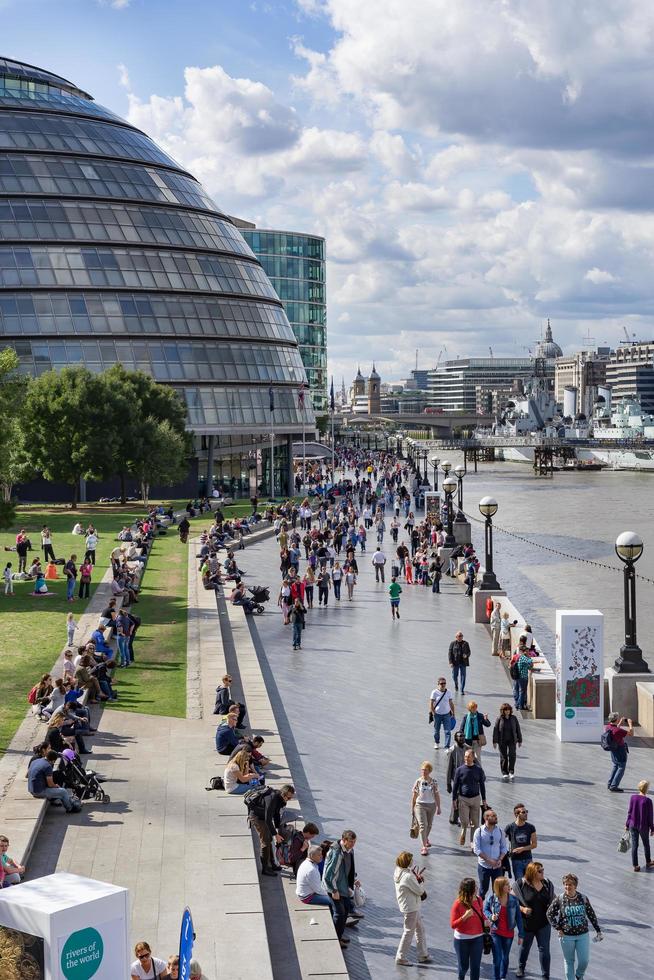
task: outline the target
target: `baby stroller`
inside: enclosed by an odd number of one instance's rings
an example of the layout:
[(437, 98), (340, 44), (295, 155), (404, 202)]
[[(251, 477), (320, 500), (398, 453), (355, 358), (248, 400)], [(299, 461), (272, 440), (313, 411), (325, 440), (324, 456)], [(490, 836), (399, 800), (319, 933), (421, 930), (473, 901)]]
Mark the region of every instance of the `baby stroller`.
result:
[(63, 751), (59, 770), (63, 778), (63, 785), (78, 797), (81, 802), (91, 799), (106, 804), (110, 803), (110, 796), (101, 788), (100, 779), (94, 771), (85, 769), (79, 757), (71, 748)]
[(252, 612), (259, 615), (264, 612), (264, 608), (263, 603), (269, 601), (270, 597), (270, 593), (268, 587), (258, 586), (247, 588), (253, 598)]

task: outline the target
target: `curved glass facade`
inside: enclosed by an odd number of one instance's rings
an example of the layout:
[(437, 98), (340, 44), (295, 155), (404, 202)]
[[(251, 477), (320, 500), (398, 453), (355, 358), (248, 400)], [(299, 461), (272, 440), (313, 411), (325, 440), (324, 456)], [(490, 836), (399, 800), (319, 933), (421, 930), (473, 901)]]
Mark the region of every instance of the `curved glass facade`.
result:
[(262, 265), (283, 304), (299, 345), (315, 413), (320, 416), (328, 411), (327, 382), (325, 239), (320, 237), (279, 231), (261, 230), (242, 227), (241, 232)]
[(297, 390), (307, 380), (295, 334), (266, 272), (233, 223), (217, 206), (196, 180), (144, 134), (98, 104), (75, 84), (41, 69), (0, 58), (0, 346), (14, 346), (23, 372), (37, 375), (46, 370), (80, 363), (97, 372), (117, 363), (146, 372), (177, 389), (187, 403), (189, 427), (201, 435), (243, 440), (265, 437), (270, 431), (270, 386), (275, 390), (274, 433), (289, 437), (314, 422), (311, 409), (298, 407)]

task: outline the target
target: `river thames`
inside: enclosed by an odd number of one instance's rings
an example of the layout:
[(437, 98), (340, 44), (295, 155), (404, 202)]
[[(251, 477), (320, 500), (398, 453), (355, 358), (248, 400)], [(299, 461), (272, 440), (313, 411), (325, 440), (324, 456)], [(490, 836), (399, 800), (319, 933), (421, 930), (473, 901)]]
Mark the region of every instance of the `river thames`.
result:
[[(590, 472), (555, 472), (552, 478), (535, 477), (529, 464), (495, 462), (480, 464), (476, 475), (471, 467), (464, 479), (464, 510), (481, 521), (477, 503), (484, 495), (494, 496), (500, 506), (494, 521), (494, 569), (499, 582), (531, 625), (545, 654), (554, 661), (555, 609), (596, 608), (605, 614), (605, 666), (612, 664), (624, 639), (624, 619), (622, 566), (614, 551), (615, 538), (623, 530), (637, 531), (644, 541), (644, 552), (636, 567), (638, 574), (654, 580), (654, 474), (610, 470)], [(654, 671), (654, 584), (637, 579), (638, 642)], [(539, 545), (619, 568), (615, 572), (559, 556), (534, 545)], [(483, 564), (483, 525), (473, 523), (473, 541)], [(454, 465), (462, 461), (460, 454), (440, 452), (440, 459), (449, 458)], [(501, 532), (500, 527), (529, 539), (533, 546)]]

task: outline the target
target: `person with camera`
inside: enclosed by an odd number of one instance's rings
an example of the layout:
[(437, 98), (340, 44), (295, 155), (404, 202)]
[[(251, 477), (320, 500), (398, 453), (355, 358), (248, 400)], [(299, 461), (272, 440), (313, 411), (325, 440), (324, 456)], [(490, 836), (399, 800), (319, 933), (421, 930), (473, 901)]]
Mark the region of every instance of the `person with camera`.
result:
[(415, 935), (419, 963), (431, 963), (433, 958), (429, 955), (424, 927), (421, 915), (421, 903), (427, 896), (424, 886), (423, 872), (413, 865), (413, 855), (409, 852), (403, 851), (397, 856), (394, 877), (396, 896), (399, 908), (404, 918), (404, 928), (396, 956), (396, 966), (412, 966), (408, 956)]
[[(609, 791), (621, 793), (625, 791), (619, 785), (626, 769), (628, 750), (626, 738), (634, 735), (633, 723), (631, 719), (620, 717), (615, 711), (608, 714), (608, 721), (602, 737), (602, 746), (606, 744), (611, 754), (611, 759), (613, 763), (613, 768), (609, 776), (608, 785)], [(623, 727), (626, 723), (627, 727)]]

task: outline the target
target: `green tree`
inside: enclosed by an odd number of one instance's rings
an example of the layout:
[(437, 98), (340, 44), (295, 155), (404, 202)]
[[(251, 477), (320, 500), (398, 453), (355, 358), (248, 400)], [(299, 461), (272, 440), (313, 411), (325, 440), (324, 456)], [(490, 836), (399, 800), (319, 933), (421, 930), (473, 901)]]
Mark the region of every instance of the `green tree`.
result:
[(59, 371), (48, 371), (31, 382), (24, 402), (21, 421), (25, 446), (36, 470), (42, 472), (46, 480), (68, 482), (72, 491), (72, 510), (77, 507), (80, 479), (102, 479), (111, 475), (118, 436), (118, 422), (107, 403), (105, 383), (101, 376), (93, 374), (84, 367), (67, 367)]
[(162, 420), (150, 416), (140, 422), (137, 438), (129, 445), (129, 462), (130, 472), (138, 479), (144, 505), (148, 505), (150, 488), (152, 484), (156, 483), (168, 486), (182, 480), (187, 472), (187, 442), (183, 435), (176, 431), (168, 420)]
[[(112, 411), (120, 420), (120, 437), (114, 459), (114, 472), (119, 474), (121, 481), (121, 502), (125, 502), (125, 475), (130, 473), (141, 481), (142, 463), (145, 452), (141, 447), (145, 420), (168, 423), (169, 431), (180, 437), (184, 447), (179, 457), (185, 458), (192, 452), (192, 437), (186, 430), (186, 407), (178, 393), (169, 387), (159, 384), (150, 376), (140, 371), (128, 371), (119, 363), (106, 370), (102, 376), (107, 389), (107, 400), (112, 406)], [(174, 476), (169, 477), (165, 473), (147, 480), (149, 485), (154, 482), (173, 483), (185, 476), (175, 465)]]
[(29, 477), (31, 468), (24, 447), (19, 421), (29, 381), (25, 376), (18, 374), (19, 360), (14, 348), (5, 348), (0, 353), (0, 528), (5, 529), (14, 522), (15, 514), (13, 496), (13, 488), (16, 483)]

